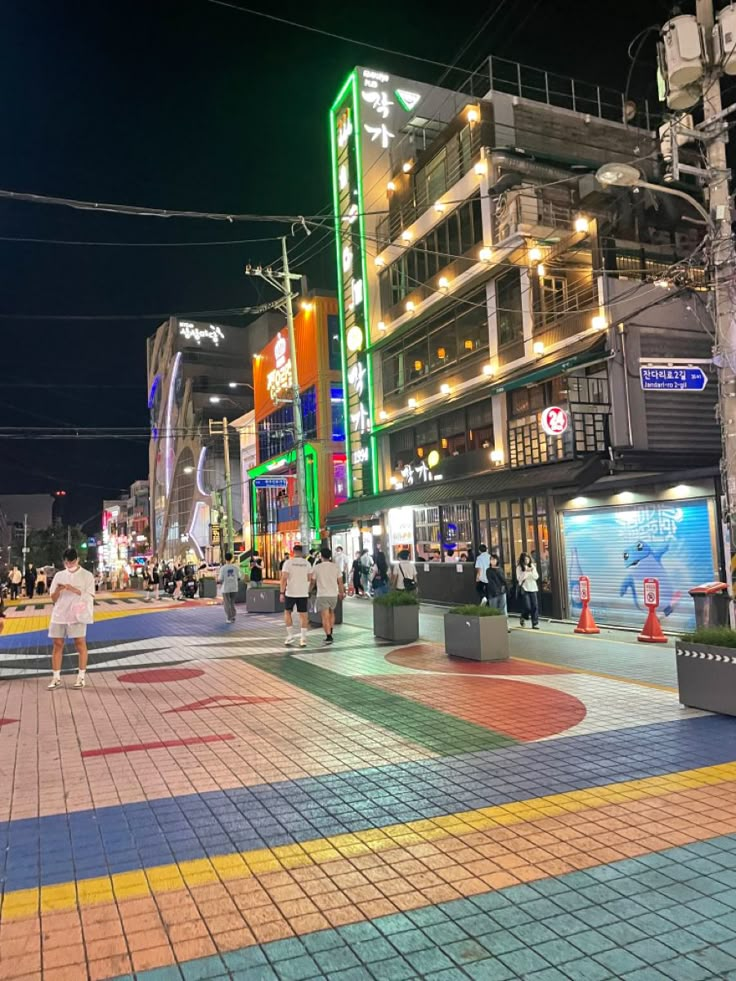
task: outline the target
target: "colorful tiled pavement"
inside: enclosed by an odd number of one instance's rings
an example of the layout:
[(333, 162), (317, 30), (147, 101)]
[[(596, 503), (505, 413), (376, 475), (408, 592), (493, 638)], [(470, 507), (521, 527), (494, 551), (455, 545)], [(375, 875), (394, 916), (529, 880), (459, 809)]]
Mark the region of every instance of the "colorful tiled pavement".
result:
[(154, 609), (131, 597), (113, 597), (90, 632), (92, 672), (87, 690), (46, 692), (45, 609), (12, 609), (0, 638), (0, 981), (123, 978), (343, 979), (462, 978), (607, 979), (736, 978), (736, 720), (682, 709), (672, 688), (673, 651), (642, 648), (624, 634), (574, 640), (559, 627), (511, 635), (513, 660), (496, 666), (449, 662), (438, 644), (438, 611), (423, 613), (421, 642), (402, 648), (377, 645), (365, 625), (369, 604), (350, 603), (334, 649), (320, 646), (321, 630), (310, 633), (307, 650), (285, 650), (277, 618), (243, 616), (230, 628), (218, 606), (160, 604)]

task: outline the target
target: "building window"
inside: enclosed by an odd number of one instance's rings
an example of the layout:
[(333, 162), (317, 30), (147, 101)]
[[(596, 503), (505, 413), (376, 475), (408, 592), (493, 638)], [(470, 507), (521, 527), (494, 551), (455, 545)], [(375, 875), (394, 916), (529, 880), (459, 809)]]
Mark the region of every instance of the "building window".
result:
[[(294, 442), (294, 420), (292, 404), (284, 404), (258, 423), (258, 461), (262, 462), (290, 450)], [(314, 386), (302, 392), (302, 405), (304, 432), (305, 438), (314, 438), (317, 433), (317, 405), (316, 390)]]
[(444, 312), (424, 322), (414, 331), (395, 344), (384, 349), (382, 357), (383, 396), (404, 390), (407, 386), (421, 382), (430, 374), (437, 372), (463, 359), (488, 350), (488, 326), (484, 287), (467, 297), (457, 305), (456, 312), (449, 314)]
[(418, 561), (441, 561), (439, 507), (414, 508), (416, 553)]
[(332, 440), (340, 442), (345, 442), (345, 424), (344, 405), (343, 390), (341, 386), (331, 386), (330, 393), (332, 428)]
[(329, 369), (335, 371), (341, 371), (341, 348), (339, 330), (339, 319), (337, 315), (327, 315), (328, 341), (328, 347)]
[(514, 343), (523, 339), (523, 321), (521, 299), (521, 281), (519, 269), (511, 269), (495, 280), (498, 333), (498, 343), (500, 348)]
[(445, 561), (458, 561), (463, 553), (467, 558), (467, 552), (472, 546), (472, 504), (447, 505), (442, 507), (442, 531), (443, 557)]
[(539, 279), (539, 305), (542, 323), (547, 324), (559, 319), (572, 308), (569, 304), (567, 278), (560, 276), (546, 276)]

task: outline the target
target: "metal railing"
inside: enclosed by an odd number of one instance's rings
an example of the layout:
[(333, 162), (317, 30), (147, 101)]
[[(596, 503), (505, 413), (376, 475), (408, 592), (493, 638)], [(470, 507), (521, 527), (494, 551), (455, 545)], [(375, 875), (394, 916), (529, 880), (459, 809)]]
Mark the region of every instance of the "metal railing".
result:
[[(483, 98), (494, 92), (500, 92), (528, 100), (612, 121), (623, 123), (627, 116), (626, 100), (622, 92), (491, 55), (472, 73), (459, 84), (460, 90), (476, 98)], [(650, 106), (647, 100), (641, 100), (629, 113), (628, 125), (652, 130), (658, 123), (659, 113)]]

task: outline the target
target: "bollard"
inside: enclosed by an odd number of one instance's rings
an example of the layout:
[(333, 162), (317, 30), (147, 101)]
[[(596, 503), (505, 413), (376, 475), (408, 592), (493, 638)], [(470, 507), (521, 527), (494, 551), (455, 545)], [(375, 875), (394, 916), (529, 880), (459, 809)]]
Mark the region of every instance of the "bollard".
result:
[(590, 579), (586, 576), (579, 576), (579, 593), (582, 605), (582, 609), (578, 623), (574, 630), (575, 633), (584, 634), (595, 634), (600, 633), (600, 629), (596, 624), (589, 607), (590, 595)]
[(648, 616), (642, 631), (638, 636), (637, 641), (651, 643), (666, 643), (667, 641), (655, 612), (659, 604), (659, 581), (655, 578), (647, 578), (643, 580), (644, 602), (648, 609)]

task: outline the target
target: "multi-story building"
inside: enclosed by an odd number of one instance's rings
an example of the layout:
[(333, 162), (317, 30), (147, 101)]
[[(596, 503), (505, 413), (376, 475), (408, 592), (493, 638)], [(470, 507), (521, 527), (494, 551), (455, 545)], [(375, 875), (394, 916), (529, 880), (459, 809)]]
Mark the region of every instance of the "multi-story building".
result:
[(242, 538), (243, 552), (248, 553), (253, 549), (253, 538), (252, 529), (254, 517), (252, 513), (252, 496), (249, 471), (257, 465), (257, 446), (255, 416), (255, 412), (251, 410), (232, 422), (233, 428), (237, 431), (239, 439), (239, 461), (240, 478), (242, 489), (242, 525), (243, 533)]
[[(326, 514), (346, 497), (343, 398), (339, 324), (336, 298), (332, 295), (313, 292), (303, 296), (294, 326), (304, 429), (307, 483), (306, 492), (311, 540), (308, 545), (317, 544), (324, 536), (324, 519)], [(262, 553), (266, 575), (277, 574), (280, 558), (300, 540), (293, 407), (291, 396), (292, 380), (288, 334), (284, 323), (275, 337), (254, 359), (256, 463), (249, 471), (254, 546)]]
[(705, 232), (687, 203), (662, 195), (605, 188), (594, 179), (597, 168), (610, 161), (635, 161), (649, 181), (659, 180), (655, 122), (610, 92), (493, 59), (458, 92), (362, 68), (352, 71), (330, 110), (343, 372), (349, 428), (347, 451), (349, 500), (327, 516), (335, 537), (357, 547), (382, 539), (393, 558), (406, 545), (418, 563), (421, 590), (428, 599), (472, 599), (472, 554), (482, 542), (497, 552), (510, 580), (521, 552), (529, 552), (539, 565), (542, 609), (550, 616), (570, 617), (579, 609), (578, 576), (590, 576), (594, 610), (604, 623), (642, 623), (642, 580), (656, 574), (669, 622), (680, 627), (692, 618), (687, 588), (715, 576), (721, 564), (718, 476), (719, 433), (714, 414), (715, 378), (700, 392), (678, 390), (671, 371), (660, 390), (643, 390), (639, 367), (669, 356), (697, 363), (711, 354), (701, 245)]
[(130, 573), (136, 565), (143, 565), (151, 555), (149, 506), (149, 485), (147, 480), (138, 480), (131, 485), (128, 493), (117, 499), (103, 500), (101, 545), (97, 553), (97, 564), (101, 571), (114, 573), (124, 569)]
[(235, 540), (241, 540), (241, 481), (232, 477), (227, 487), (225, 460), (226, 446), (233, 461), (238, 460), (238, 438), (227, 422), (253, 406), (252, 357), (274, 332), (281, 319), (276, 313), (267, 313), (245, 328), (187, 321), (173, 317), (162, 324), (148, 342), (148, 402), (151, 415), (151, 438), (149, 450), (149, 473), (153, 551), (159, 560), (196, 562), (220, 560), (225, 540), (223, 513), (232, 499)]

